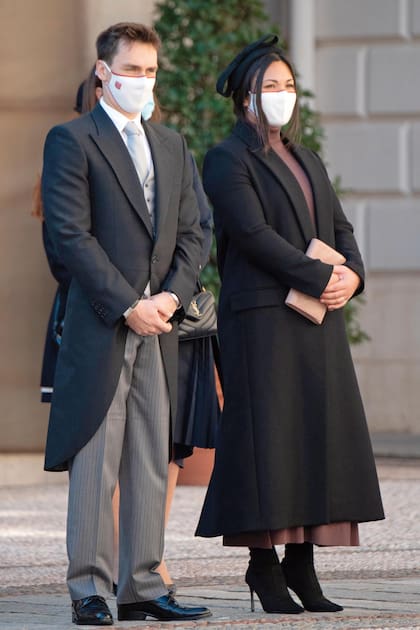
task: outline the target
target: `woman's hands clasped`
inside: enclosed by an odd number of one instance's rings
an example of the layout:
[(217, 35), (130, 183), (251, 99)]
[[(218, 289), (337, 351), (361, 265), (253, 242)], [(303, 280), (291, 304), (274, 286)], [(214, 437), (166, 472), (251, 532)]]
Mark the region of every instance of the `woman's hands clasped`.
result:
[(333, 272), (327, 285), (323, 293), (320, 298), (321, 302), (326, 305), (329, 311), (340, 309), (347, 303), (357, 289), (360, 283), (360, 279), (358, 275), (348, 267), (341, 265), (337, 265), (333, 267)]

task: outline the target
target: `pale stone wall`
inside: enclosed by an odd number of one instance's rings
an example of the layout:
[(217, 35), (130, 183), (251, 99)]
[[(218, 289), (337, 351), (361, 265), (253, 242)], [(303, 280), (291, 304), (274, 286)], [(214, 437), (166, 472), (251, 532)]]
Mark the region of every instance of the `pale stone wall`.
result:
[(362, 323), (372, 340), (355, 350), (356, 364), (371, 429), (420, 432), (420, 246), (419, 242), (420, 226), (420, 0), (315, 0), (317, 44), (316, 55), (316, 87), (317, 103), (327, 135), (326, 158), (331, 176), (340, 175), (342, 187), (348, 191), (344, 204), (347, 212), (354, 223), (368, 271), (366, 301), (362, 311)]
[(419, 419), (419, 358), (420, 336), (418, 329), (420, 318), (420, 274), (416, 272), (387, 272), (370, 273), (366, 295), (367, 302), (362, 314), (362, 325), (371, 337), (371, 341), (360, 347), (355, 354), (357, 358), (357, 369), (363, 397), (371, 430), (380, 431), (404, 431), (420, 434)]
[(135, 20), (151, 24), (154, 2), (146, 0), (75, 0), (68, 2), (53, 0), (1, 0), (0, 5), (0, 23), (3, 31), (0, 40), (0, 139), (0, 269), (0, 451), (42, 450), (44, 446), (49, 405), (40, 405), (38, 386), (46, 325), (55, 285), (50, 275), (42, 248), (40, 223), (30, 216), (32, 190), (37, 173), (42, 167), (42, 148), (45, 136), (50, 127), (71, 117), (77, 87), (88, 71), (95, 58), (94, 43), (98, 32), (116, 21)]

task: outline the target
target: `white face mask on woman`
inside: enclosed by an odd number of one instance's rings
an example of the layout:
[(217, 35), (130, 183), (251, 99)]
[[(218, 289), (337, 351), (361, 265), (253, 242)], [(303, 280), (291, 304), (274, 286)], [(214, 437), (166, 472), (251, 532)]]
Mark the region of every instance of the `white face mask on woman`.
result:
[[(261, 101), (262, 109), (270, 126), (280, 128), (285, 125), (290, 121), (296, 102), (296, 92), (281, 91), (279, 92), (261, 92)], [(250, 93), (250, 101), (248, 107), (249, 111), (253, 112), (258, 118), (258, 111), (256, 103), (256, 94), (251, 92)]]
[(105, 61), (103, 61), (104, 65), (111, 74), (111, 78), (107, 85), (114, 99), (121, 109), (129, 113), (141, 113), (147, 104), (150, 109), (150, 102), (153, 102), (153, 90), (156, 80), (154, 76), (150, 78), (145, 76), (135, 77), (113, 73)]

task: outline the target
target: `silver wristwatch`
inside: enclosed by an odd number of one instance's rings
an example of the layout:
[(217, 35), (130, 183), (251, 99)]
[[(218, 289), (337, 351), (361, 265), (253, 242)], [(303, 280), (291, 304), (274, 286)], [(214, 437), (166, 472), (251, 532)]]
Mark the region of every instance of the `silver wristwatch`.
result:
[(127, 318), (134, 310), (139, 302), (141, 298), (138, 298), (123, 314), (124, 318), (127, 319)]
[(178, 297), (175, 293), (170, 291), (166, 291), (174, 300), (176, 304), (176, 309), (179, 309), (181, 305)]

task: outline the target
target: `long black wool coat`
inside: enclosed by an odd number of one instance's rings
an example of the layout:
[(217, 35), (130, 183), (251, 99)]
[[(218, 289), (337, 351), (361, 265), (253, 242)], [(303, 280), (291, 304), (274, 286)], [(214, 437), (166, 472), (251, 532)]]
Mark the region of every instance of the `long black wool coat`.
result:
[(363, 264), (350, 224), (344, 215), (321, 160), (314, 152), (302, 147), (294, 148), (294, 155), (306, 172), (313, 190), (317, 227), (316, 235), (303, 193), (292, 173), (271, 149), (267, 155), (260, 149), (253, 128), (239, 121), (230, 137), (207, 154), (204, 166), (203, 184), (214, 208), (219, 268), (222, 280), (219, 310), (219, 328), (225, 395), (225, 403), (216, 450), (215, 465), (196, 535), (210, 536), (348, 521), (359, 522), (384, 518), (367, 425), (346, 335), (343, 310), (328, 312), (322, 326), (315, 325), (283, 303), (290, 286), (316, 297), (320, 296), (331, 275), (332, 267), (303, 254), (311, 238), (316, 236), (343, 253), (347, 263), (362, 279), (358, 292), (363, 289)]

